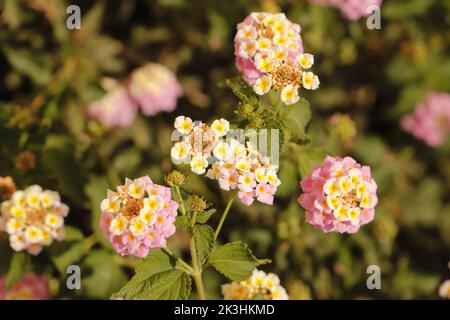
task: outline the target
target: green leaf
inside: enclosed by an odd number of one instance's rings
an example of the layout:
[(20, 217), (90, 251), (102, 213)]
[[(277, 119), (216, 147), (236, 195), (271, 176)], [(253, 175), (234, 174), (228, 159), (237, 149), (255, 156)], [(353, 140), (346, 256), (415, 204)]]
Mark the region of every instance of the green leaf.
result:
[(28, 255), (26, 253), (22, 252), (18, 252), (13, 254), (10, 264), (8, 272), (6, 276), (5, 283), (6, 289), (10, 289), (13, 284), (19, 280), (20, 280), (27, 270), (27, 264), (28, 266), (30, 260)]
[(219, 248), (212, 253), (207, 262), (215, 268), (219, 272), (234, 281), (242, 281), (249, 278), (256, 267), (261, 264), (268, 263), (270, 260), (258, 260), (252, 253), (246, 244), (239, 241), (235, 242), (231, 242), (224, 245)]
[(91, 215), (91, 227), (96, 237), (100, 242), (104, 246), (110, 248), (111, 246), (110, 242), (106, 239), (101, 230), (100, 227), (101, 212), (100, 205), (101, 201), (106, 197), (107, 190), (109, 186), (108, 180), (104, 177), (94, 177), (89, 181), (85, 187), (85, 193), (89, 199)]
[(284, 129), (284, 131), (289, 140), (299, 144), (306, 144), (310, 142), (310, 139), (306, 133), (306, 127), (311, 118), (311, 111), (309, 106), (309, 102), (305, 99), (301, 98), (297, 103), (292, 105), (286, 106), (281, 106), (280, 119)]
[(6, 57), (8, 61), (14, 69), (23, 74), (29, 77), (32, 81), (38, 85), (43, 86), (47, 85), (51, 79), (51, 74), (50, 67), (46, 66), (40, 57), (43, 55), (38, 55), (28, 50), (22, 49), (17, 49), (5, 46), (3, 46), (2, 50)]
[(93, 250), (83, 262), (83, 274), (81, 287), (85, 295), (91, 298), (103, 299), (119, 289), (127, 280), (127, 276), (120, 266), (114, 263), (114, 254), (104, 250)]
[(155, 250), (140, 264), (136, 268), (136, 273), (128, 283), (113, 296), (116, 297), (122, 297), (126, 299), (188, 299), (191, 289), (191, 279), (187, 274), (180, 270), (174, 268), (175, 264), (169, 256), (161, 250)]
[(216, 213), (217, 210), (215, 209), (210, 209), (205, 212), (201, 212), (197, 213), (196, 222), (201, 224), (206, 223), (213, 214)]
[(181, 215), (176, 218), (175, 223), (174, 223), (176, 228), (181, 229), (188, 229), (190, 226), (190, 220), (188, 216), (189, 215)]
[(114, 294), (114, 297), (123, 297), (129, 299), (134, 299), (142, 295), (142, 291), (147, 282), (155, 275), (162, 272), (175, 269), (175, 261), (161, 249), (157, 249), (150, 252), (150, 254), (137, 266), (135, 270), (135, 274), (125, 286), (121, 288), (118, 292)]
[(69, 196), (74, 201), (78, 203), (84, 203), (83, 179), (82, 172), (79, 161), (75, 158), (75, 153), (71, 138), (64, 135), (49, 135), (46, 141), (42, 157), (42, 161), (46, 172), (57, 180), (59, 190), (65, 195)]
[(176, 269), (164, 271), (149, 278), (145, 283), (141, 291), (138, 295), (133, 296), (130, 298), (137, 299), (164, 300), (184, 300), (189, 297), (191, 290), (191, 279), (187, 274), (180, 270)]
[(66, 226), (65, 228), (66, 236), (64, 240), (60, 242), (54, 242), (48, 249), (52, 260), (56, 267), (60, 273), (65, 274), (68, 266), (73, 264), (81, 260), (84, 255), (85, 255), (89, 248), (84, 240), (84, 236), (82, 232), (72, 227)]
[(197, 252), (197, 257), (200, 264), (203, 264), (208, 257), (211, 253), (214, 247), (214, 232), (212, 228), (208, 225), (196, 225), (193, 231), (193, 235), (196, 246)]
[(258, 99), (254, 92), (252, 88), (239, 77), (235, 78), (227, 79), (226, 78), (225, 83), (242, 102), (247, 103), (254, 105), (258, 104)]

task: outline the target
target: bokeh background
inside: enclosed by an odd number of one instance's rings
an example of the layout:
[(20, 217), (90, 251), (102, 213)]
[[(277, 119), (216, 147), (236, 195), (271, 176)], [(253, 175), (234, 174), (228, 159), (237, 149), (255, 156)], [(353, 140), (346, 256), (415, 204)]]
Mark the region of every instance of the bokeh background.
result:
[[(11, 176), (20, 188), (36, 183), (59, 192), (72, 210), (66, 220), (67, 239), (50, 247), (37, 257), (30, 257), (24, 268), (49, 276), (53, 298), (91, 298), (107, 299), (130, 278), (137, 259), (118, 257), (99, 231), (100, 201), (104, 198), (106, 188), (120, 184), (126, 177), (134, 178), (148, 174), (156, 183), (163, 183), (163, 175), (175, 168), (170, 160), (171, 134), (174, 117), (183, 114), (204, 122), (221, 116), (232, 121), (238, 100), (223, 83), (225, 79), (238, 75), (234, 62), (233, 41), (236, 25), (252, 11), (285, 12), (290, 20), (301, 25), (305, 51), (315, 55), (315, 72), (321, 79), (320, 90), (304, 93), (311, 105), (311, 121), (308, 127), (311, 143), (303, 147), (301, 155), (281, 158), (280, 185), (274, 206), (255, 204), (250, 207), (235, 204), (221, 234), (222, 240), (242, 240), (248, 243), (257, 256), (271, 258), (274, 262), (262, 269), (277, 273), (292, 299), (364, 298), (385, 299), (438, 298), (439, 284), (449, 277), (450, 241), (450, 142), (438, 148), (429, 147), (401, 129), (399, 119), (422, 101), (430, 90), (450, 92), (450, 2), (438, 0), (385, 0), (382, 5), (380, 30), (368, 30), (365, 18), (349, 22), (336, 9), (303, 1), (266, 0), (256, 1), (143, 0), (122, 1), (2, 0), (0, 6), (0, 176)], [(337, 156), (349, 155), (371, 168), (379, 189), (375, 220), (353, 235), (325, 234), (305, 223), (304, 210), (296, 203), (300, 192), (298, 184), (312, 164), (321, 162), (326, 154)], [(131, 71), (148, 62), (161, 63), (174, 71), (184, 90), (175, 112), (146, 117), (140, 114), (130, 127), (110, 129), (86, 116), (86, 105), (104, 95), (101, 83), (106, 76), (125, 82)], [(221, 212), (229, 194), (220, 190), (216, 182), (190, 174), (186, 190), (204, 195)], [(78, 264), (82, 271), (82, 289), (70, 291), (65, 286), (67, 264)], [(209, 298), (221, 298), (219, 285), (227, 281), (210, 269), (204, 275)], [(82, 13), (81, 30), (66, 29), (66, 9), (69, 4), (79, 4)], [(7, 274), (13, 254), (3, 233), (0, 237), (0, 277)], [(382, 290), (368, 290), (366, 268), (372, 264), (380, 265)], [(180, 255), (187, 250), (187, 239), (183, 233), (176, 233), (169, 243)], [(218, 214), (210, 220), (216, 226)]]

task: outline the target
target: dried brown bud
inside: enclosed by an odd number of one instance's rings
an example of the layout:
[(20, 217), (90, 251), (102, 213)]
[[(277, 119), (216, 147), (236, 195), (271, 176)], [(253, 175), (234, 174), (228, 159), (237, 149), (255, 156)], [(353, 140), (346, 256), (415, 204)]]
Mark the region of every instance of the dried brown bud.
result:
[(193, 210), (198, 212), (202, 212), (206, 210), (208, 208), (208, 204), (206, 202), (202, 197), (195, 195), (194, 195), (190, 197), (187, 202), (189, 207)]
[(185, 182), (186, 177), (185, 176), (184, 174), (176, 170), (173, 171), (165, 176), (165, 180), (169, 186), (173, 187), (176, 186), (182, 186)]

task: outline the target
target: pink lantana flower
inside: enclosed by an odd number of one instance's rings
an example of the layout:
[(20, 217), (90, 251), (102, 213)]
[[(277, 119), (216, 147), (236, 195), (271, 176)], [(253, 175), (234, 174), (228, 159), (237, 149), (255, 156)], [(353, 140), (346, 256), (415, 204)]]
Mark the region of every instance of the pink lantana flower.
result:
[(301, 206), (306, 209), (306, 221), (317, 228), (327, 232), (354, 233), (358, 231), (361, 225), (367, 224), (373, 220), (374, 216), (374, 209), (378, 201), (376, 193), (377, 187), (376, 182), (372, 179), (370, 168), (366, 166), (362, 166), (350, 157), (343, 158), (327, 156), (324, 162), (320, 165), (316, 165), (313, 171), (300, 182), (303, 193), (298, 200)]
[(138, 108), (137, 104), (130, 96), (125, 87), (117, 87), (106, 93), (100, 100), (95, 101), (88, 105), (87, 109), (87, 113), (89, 117), (103, 123), (107, 128), (120, 127), (127, 127), (132, 124), (136, 116)]
[(319, 4), (333, 7), (340, 10), (342, 15), (349, 20), (357, 20), (370, 14), (369, 8), (374, 5), (380, 7), (382, 3), (382, 0), (310, 0), (311, 3)]
[(401, 125), (404, 130), (414, 135), (418, 139), (423, 140), (428, 145), (432, 147), (438, 147), (444, 143), (450, 134), (450, 94), (446, 93), (435, 93), (433, 92), (428, 94), (427, 98), (423, 103), (418, 105), (413, 113), (405, 116), (401, 120)]
[(176, 108), (177, 100), (182, 95), (182, 88), (180, 84), (172, 71), (163, 65), (152, 63), (150, 63), (133, 71), (128, 85), (129, 93), (141, 108), (144, 115), (148, 116), (152, 116), (162, 111), (167, 112), (171, 112)]
[(145, 176), (134, 180), (126, 179), (125, 184), (118, 187), (116, 192), (108, 190), (107, 198), (102, 201), (101, 206), (102, 214), (100, 222), (100, 226), (104, 234), (112, 244), (117, 253), (123, 256), (128, 255), (134, 255), (142, 258), (148, 255), (149, 249), (165, 247), (166, 241), (175, 231), (174, 223), (177, 214), (178, 204), (171, 199), (171, 193), (170, 188), (154, 184), (148, 176)]
[(51, 298), (49, 286), (48, 278), (44, 276), (38, 276), (33, 273), (27, 274), (14, 284), (10, 290), (6, 290), (5, 285), (5, 278), (0, 278), (0, 300), (48, 300)]
[(133, 71), (129, 79), (124, 86), (114, 79), (106, 78), (101, 82), (107, 93), (100, 99), (89, 104), (87, 108), (87, 117), (97, 120), (109, 128), (118, 127), (127, 127), (132, 124), (140, 107), (145, 116), (152, 116), (160, 112), (171, 112), (177, 107), (177, 99), (182, 95), (182, 88), (175, 75), (171, 70), (161, 64), (150, 63)]
[(306, 72), (314, 63), (314, 58), (311, 54), (303, 53), (302, 40), (300, 34), (300, 25), (290, 22), (283, 13), (276, 14), (261, 12), (254, 12), (237, 25), (237, 32), (234, 39), (234, 47), (237, 69), (242, 72), (244, 80), (253, 87), (256, 94), (263, 95), (267, 93), (272, 89), (279, 91), (283, 102), (287, 105), (296, 103), (299, 99), (298, 89), (302, 87), (309, 90), (316, 90), (320, 83), (318, 77), (311, 72)]

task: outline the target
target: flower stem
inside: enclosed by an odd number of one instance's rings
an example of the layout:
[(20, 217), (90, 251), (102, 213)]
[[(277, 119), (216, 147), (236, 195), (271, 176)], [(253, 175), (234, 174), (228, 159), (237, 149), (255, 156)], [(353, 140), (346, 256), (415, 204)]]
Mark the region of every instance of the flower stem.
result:
[(225, 209), (222, 215), (214, 235), (214, 240), (216, 240), (219, 234), (223, 224), (227, 216), (233, 202), (236, 196), (237, 192), (235, 190), (232, 195), (228, 201)]
[(184, 202), (182, 198), (180, 188), (179, 186), (175, 186), (175, 189), (180, 202), (180, 208), (183, 215), (186, 215), (186, 211), (184, 206)]
[(191, 235), (190, 244), (190, 250), (192, 259), (192, 263), (194, 271), (192, 272), (191, 276), (193, 277), (197, 290), (200, 300), (206, 300), (206, 297), (202, 279), (202, 271), (200, 267), (198, 262), (197, 251), (194, 237), (192, 236)]
[(172, 252), (172, 250), (166, 247), (162, 249), (169, 255), (175, 259), (179, 264), (185, 268), (185, 270), (188, 274), (192, 274), (194, 271), (194, 269), (187, 263), (181, 258)]

